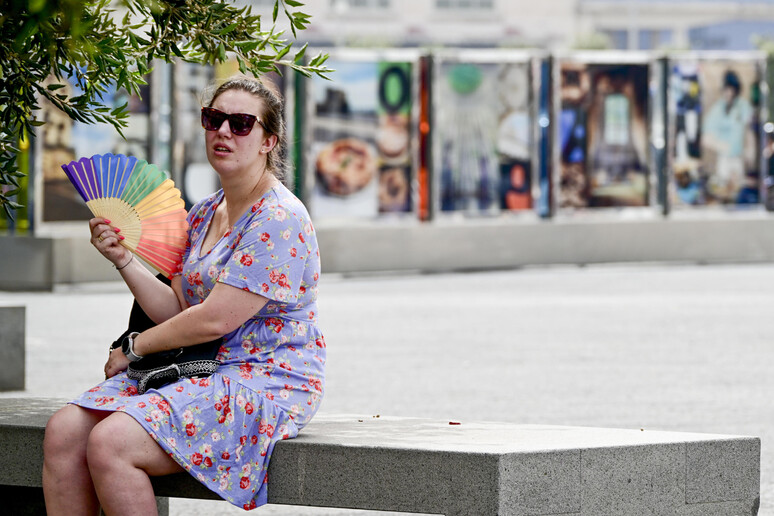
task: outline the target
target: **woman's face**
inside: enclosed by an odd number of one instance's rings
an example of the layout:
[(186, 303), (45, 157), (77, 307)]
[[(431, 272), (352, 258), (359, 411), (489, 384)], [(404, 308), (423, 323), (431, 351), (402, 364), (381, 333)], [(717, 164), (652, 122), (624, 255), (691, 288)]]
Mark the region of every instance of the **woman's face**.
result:
[[(267, 154), (273, 147), (276, 142), (276, 136), (267, 134), (259, 123), (255, 123), (250, 133), (244, 136), (235, 135), (230, 131), (229, 121), (225, 120), (217, 131), (205, 131), (207, 156), (210, 163), (220, 176), (225, 176), (250, 173), (261, 173), (266, 165)], [(211, 107), (228, 114), (239, 113), (251, 114), (261, 119), (263, 112), (263, 103), (261, 99), (247, 92), (239, 90), (227, 90), (214, 100)]]
[(728, 103), (732, 102), (738, 95), (737, 91), (734, 87), (727, 86), (723, 88), (723, 92), (722, 93), (724, 100)]

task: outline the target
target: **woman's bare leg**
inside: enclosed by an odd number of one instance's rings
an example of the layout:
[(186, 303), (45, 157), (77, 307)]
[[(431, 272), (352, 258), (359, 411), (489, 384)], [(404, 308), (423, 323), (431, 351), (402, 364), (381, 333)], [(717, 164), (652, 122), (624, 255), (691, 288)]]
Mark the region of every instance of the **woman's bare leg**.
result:
[(129, 415), (116, 411), (93, 428), (90, 434), (87, 447), (87, 460), (98, 498), (106, 515), (111, 516), (138, 515), (144, 516), (157, 514), (155, 497), (149, 477), (171, 474), (182, 471), (181, 467), (154, 441), (143, 427)]
[(47, 423), (44, 441), (43, 487), (47, 513), (50, 516), (64, 515), (73, 516), (91, 516), (99, 513), (99, 504), (91, 478), (87, 462), (87, 442), (92, 429), (101, 421), (108, 416), (109, 412), (92, 411), (73, 405), (68, 405), (55, 413)]

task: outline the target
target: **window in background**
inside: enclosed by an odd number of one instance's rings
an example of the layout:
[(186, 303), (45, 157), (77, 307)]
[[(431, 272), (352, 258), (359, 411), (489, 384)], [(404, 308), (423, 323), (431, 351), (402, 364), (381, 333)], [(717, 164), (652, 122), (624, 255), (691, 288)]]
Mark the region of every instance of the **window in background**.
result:
[(493, 10), (495, 1), (493, 0), (436, 0), (436, 9), (443, 10)]
[(360, 10), (375, 9), (382, 10), (391, 8), (391, 0), (331, 0), (331, 6), (335, 9), (348, 10), (346, 9)]
[(653, 50), (661, 48), (672, 43), (672, 30), (640, 30), (638, 34), (638, 48), (641, 50)]
[(253, 7), (261, 9), (268, 8), (273, 8), (275, 4), (275, 0), (239, 0), (234, 3), (242, 6), (245, 5), (249, 5)]
[(610, 44), (610, 49), (623, 50), (627, 49), (627, 31), (623, 30), (606, 30), (602, 32), (609, 38)]

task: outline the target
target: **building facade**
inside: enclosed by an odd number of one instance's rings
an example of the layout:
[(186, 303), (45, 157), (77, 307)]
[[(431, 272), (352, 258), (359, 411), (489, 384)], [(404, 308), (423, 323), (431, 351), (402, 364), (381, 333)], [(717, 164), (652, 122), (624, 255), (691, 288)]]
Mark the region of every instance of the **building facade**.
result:
[[(539, 2), (504, 0), (319, 0), (303, 6), (303, 10), (312, 16), (312, 23), (302, 37), (317, 46), (391, 47), (417, 46), (422, 47), (531, 47), (554, 50), (593, 46), (622, 50), (686, 49), (699, 50), (751, 50), (756, 48), (756, 36), (764, 38), (774, 34), (774, 0), (543, 0)], [(274, 4), (274, 0), (250, 0), (252, 6), (269, 17)]]

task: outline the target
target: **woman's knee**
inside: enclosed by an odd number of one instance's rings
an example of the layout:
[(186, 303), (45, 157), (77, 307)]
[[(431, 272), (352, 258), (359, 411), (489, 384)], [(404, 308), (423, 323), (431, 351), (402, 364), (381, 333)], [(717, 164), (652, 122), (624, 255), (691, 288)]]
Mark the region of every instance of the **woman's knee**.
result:
[(104, 470), (111, 467), (122, 460), (122, 449), (130, 438), (127, 434), (127, 425), (132, 419), (125, 414), (115, 412), (95, 426), (89, 434), (86, 450), (89, 467), (92, 471), (97, 470)]
[(74, 405), (67, 405), (55, 413), (49, 420), (46, 426), (43, 445), (44, 449), (44, 459), (51, 460), (60, 457), (70, 457), (80, 455), (85, 458), (86, 446), (90, 432), (99, 421), (99, 415)]
[(150, 475), (163, 475), (180, 471), (180, 467), (167, 454), (150, 436), (146, 430), (129, 415), (121, 412), (115, 412), (99, 423), (90, 433), (87, 445), (87, 457), (89, 468), (93, 475), (107, 472), (117, 469), (124, 471), (128, 468), (140, 468)]

